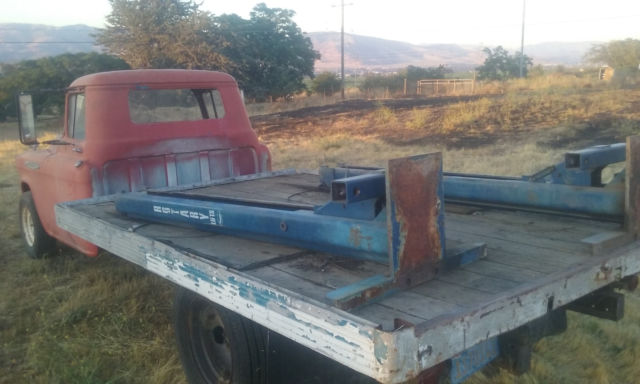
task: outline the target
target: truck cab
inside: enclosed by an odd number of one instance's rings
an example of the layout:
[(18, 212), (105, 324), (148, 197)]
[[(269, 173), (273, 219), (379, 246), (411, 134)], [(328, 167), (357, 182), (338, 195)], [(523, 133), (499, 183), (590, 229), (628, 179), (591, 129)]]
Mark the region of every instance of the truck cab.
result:
[(64, 126), (60, 136), (53, 140), (37, 141), (31, 96), (27, 94), (19, 95), (20, 138), (30, 149), (16, 157), (22, 195), (20, 203), (20, 224), (29, 255), (36, 258), (53, 251), (56, 239), (90, 256), (97, 255), (98, 247), (59, 228), (54, 213), (55, 203), (154, 188), (196, 184), (210, 180), (269, 171), (271, 167), (269, 150), (258, 139), (251, 127), (237, 83), (231, 76), (220, 72), (183, 70), (153, 70), (116, 71), (92, 74), (78, 78), (66, 89)]

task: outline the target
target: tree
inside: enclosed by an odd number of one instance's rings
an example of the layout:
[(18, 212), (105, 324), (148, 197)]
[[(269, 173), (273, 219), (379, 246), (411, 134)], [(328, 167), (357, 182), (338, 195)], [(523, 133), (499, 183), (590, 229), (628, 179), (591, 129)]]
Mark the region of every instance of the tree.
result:
[(263, 2), (253, 8), (248, 21), (235, 15), (223, 15), (216, 18), (216, 25), (226, 43), (221, 52), (235, 64), (231, 71), (245, 91), (248, 97), (258, 99), (288, 97), (305, 89), (304, 80), (305, 76), (313, 77), (314, 61), (320, 57), (313, 47), (309, 38), (305, 36), (293, 20), (294, 11), (277, 8), (268, 8)]
[(221, 70), (233, 74), (249, 98), (264, 99), (270, 97), (287, 97), (304, 89), (304, 76), (313, 76), (313, 64), (319, 56), (312, 48), (311, 42), (292, 20), (294, 11), (268, 7), (264, 4), (259, 4), (254, 7), (249, 20), (233, 15), (214, 16), (199, 10), (199, 4), (191, 0), (109, 0), (113, 10), (107, 18), (108, 25), (96, 35), (98, 42), (107, 47), (108, 51), (122, 58), (134, 68), (180, 68)]
[(415, 84), (415, 81), (427, 79), (439, 79), (444, 78), (446, 74), (452, 70), (443, 65), (436, 67), (421, 67), (410, 65), (398, 73), (389, 75), (381, 74), (371, 74), (365, 75), (364, 79), (358, 87), (362, 91), (366, 91), (372, 89), (386, 89), (391, 92), (398, 92), (403, 90), (405, 78), (410, 83)]
[(230, 66), (229, 60), (218, 52), (224, 43), (217, 32), (210, 14), (199, 10), (199, 6), (191, 0), (109, 0), (113, 11), (107, 16), (107, 26), (96, 34), (97, 41), (107, 48), (108, 52), (122, 58), (133, 68), (175, 68), (228, 70)]
[(586, 61), (596, 64), (612, 66), (616, 71), (620, 70), (633, 72), (637, 72), (640, 64), (640, 40), (630, 39), (611, 41), (606, 43), (593, 46), (588, 52), (585, 57)]
[[(129, 69), (129, 66), (123, 60), (106, 54), (92, 53), (66, 54), (34, 60), (27, 60), (12, 64), (3, 64), (3, 74), (0, 78), (0, 121), (9, 116), (15, 116), (16, 109), (14, 96), (17, 92), (27, 90), (58, 89), (64, 89), (76, 78), (90, 73), (113, 70)], [(36, 114), (48, 109), (51, 113), (62, 112), (64, 104), (64, 96), (62, 91), (54, 93), (34, 93), (34, 106)]]
[[(519, 76), (521, 56), (519, 52), (511, 56), (508, 51), (501, 46), (497, 46), (493, 51), (489, 48), (484, 48), (483, 51), (487, 56), (482, 66), (477, 67), (478, 75), (479, 79), (500, 80), (504, 80)], [(524, 56), (523, 76), (527, 75), (528, 68), (533, 65), (532, 59), (525, 55)]]
[(326, 95), (332, 95), (336, 92), (341, 89), (341, 82), (339, 78), (335, 73), (329, 72), (323, 72), (317, 75), (316, 75), (312, 82), (311, 87), (311, 91), (317, 93), (322, 93)]
[(404, 70), (400, 72), (400, 76), (407, 79), (407, 81), (411, 82), (415, 82), (419, 80), (430, 79), (440, 79), (444, 78), (447, 73), (451, 73), (453, 71), (442, 64), (437, 67), (429, 67), (427, 68), (410, 65)]

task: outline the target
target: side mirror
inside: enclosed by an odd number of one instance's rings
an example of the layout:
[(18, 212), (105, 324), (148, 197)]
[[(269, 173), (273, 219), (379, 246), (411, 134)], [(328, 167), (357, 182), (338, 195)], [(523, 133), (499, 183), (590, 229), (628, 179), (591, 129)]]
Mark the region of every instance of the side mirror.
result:
[(19, 130), (21, 143), (27, 145), (38, 144), (35, 128), (35, 117), (33, 107), (32, 96), (29, 94), (19, 94), (17, 98)]

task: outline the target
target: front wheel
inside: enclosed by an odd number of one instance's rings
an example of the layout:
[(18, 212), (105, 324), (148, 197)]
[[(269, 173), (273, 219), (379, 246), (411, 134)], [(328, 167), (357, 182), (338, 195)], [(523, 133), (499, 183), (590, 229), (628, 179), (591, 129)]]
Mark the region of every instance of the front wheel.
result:
[(265, 329), (247, 319), (211, 302), (204, 298), (184, 288), (178, 288), (174, 303), (174, 326), (180, 355), (186, 375), (190, 384), (239, 383), (267, 383), (266, 362), (267, 358), (266, 335)]
[(21, 196), (19, 206), (19, 213), (21, 233), (26, 247), (27, 254), (32, 258), (36, 259), (41, 258), (45, 255), (54, 252), (56, 244), (55, 239), (47, 234), (43, 227), (36, 209), (31, 191), (26, 191)]

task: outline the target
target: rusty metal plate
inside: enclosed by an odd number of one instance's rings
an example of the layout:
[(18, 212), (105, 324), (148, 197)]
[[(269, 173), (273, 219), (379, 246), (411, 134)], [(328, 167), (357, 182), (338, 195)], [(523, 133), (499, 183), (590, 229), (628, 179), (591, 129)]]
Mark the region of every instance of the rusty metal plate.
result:
[(444, 254), (444, 195), (442, 179), (442, 157), (439, 152), (425, 155), (389, 160), (387, 172), (387, 220), (390, 262), (396, 284), (408, 286), (433, 277), (437, 272)]

